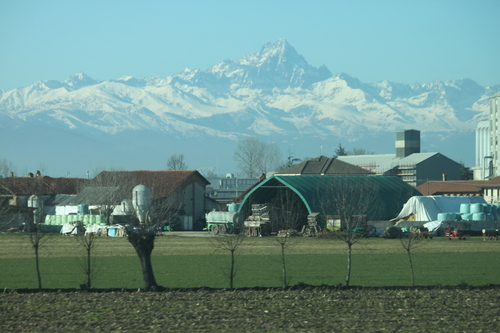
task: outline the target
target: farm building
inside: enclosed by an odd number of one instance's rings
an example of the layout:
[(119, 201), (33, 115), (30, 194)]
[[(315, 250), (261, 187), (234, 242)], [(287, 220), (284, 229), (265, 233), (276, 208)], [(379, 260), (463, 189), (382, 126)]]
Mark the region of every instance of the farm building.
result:
[(414, 130), (396, 131), (395, 154), (365, 155), (359, 155), (339, 156), (338, 159), (373, 172), (377, 175), (396, 176), (413, 186), (416, 187), (429, 180), (460, 180), (462, 165), (439, 153), (420, 153), (420, 131)]
[(451, 181), (429, 181), (417, 187), (418, 190), (424, 195), (429, 195), (434, 196), (438, 195), (455, 196), (482, 196), (488, 204), (500, 204), (500, 177), (494, 177), (496, 178), (485, 180), (473, 180)]
[(41, 210), (43, 214), (51, 214), (55, 211), (52, 205), (56, 197), (66, 197), (76, 195), (78, 188), (87, 180), (79, 178), (64, 178), (66, 177), (55, 178), (44, 176), (38, 172), (35, 174), (29, 173), (27, 177), (18, 177), (12, 176), (0, 179), (0, 229), (17, 228), (30, 225), (34, 222), (34, 218)]
[(331, 158), (324, 156), (319, 156), (319, 157), (311, 159), (289, 167), (280, 171), (276, 172), (276, 174), (283, 175), (338, 175), (359, 176), (374, 175), (374, 173), (372, 172), (352, 164), (342, 161), (338, 158)]
[[(417, 190), (397, 177), (383, 176), (349, 176), (327, 175), (277, 175), (272, 176), (251, 189), (240, 204), (239, 209), (240, 214), (244, 217), (251, 215), (252, 205), (259, 204), (269, 204), (276, 201), (286, 193), (287, 200), (295, 200), (301, 215), (305, 217), (311, 214), (318, 213), (323, 216), (336, 215), (338, 211), (329, 198), (333, 191), (348, 191), (352, 189), (361, 189), (370, 191), (377, 194), (375, 197), (366, 195), (367, 200), (370, 200), (368, 209), (362, 212), (353, 211), (353, 215), (366, 213), (367, 220), (388, 220), (395, 216), (401, 209), (406, 201), (412, 196), (420, 194)], [(353, 197), (364, 193), (358, 192), (352, 192)]]
[[(92, 214), (88, 220), (94, 220), (98, 216), (105, 216), (105, 223), (111, 223), (111, 215), (117, 220), (133, 211), (132, 205), (133, 191), (136, 186), (141, 184), (147, 187), (151, 192), (151, 207), (158, 219), (170, 215), (166, 213), (174, 211), (180, 223), (185, 230), (191, 230), (202, 227), (196, 223), (203, 219), (206, 209), (206, 202), (205, 189), (208, 182), (201, 174), (194, 170), (188, 171), (103, 171), (91, 180), (70, 178), (53, 178), (45, 176), (9, 177), (0, 180), (0, 194), (2, 199), (0, 203), (4, 206), (29, 207), (31, 197), (35, 196), (37, 203), (51, 224), (63, 225), (71, 216)], [(80, 211), (83, 205), (86, 211)], [(67, 218), (58, 220), (58, 216)]]
[(65, 202), (63, 207), (58, 208), (66, 214), (78, 212), (78, 207), (83, 204), (88, 205), (89, 209), (98, 208), (100, 214), (106, 215), (108, 225), (111, 220), (119, 221), (121, 217), (128, 215), (134, 210), (133, 204), (134, 194), (138, 186), (142, 185), (150, 194), (151, 198), (149, 215), (160, 220), (175, 213), (183, 229), (190, 230), (197, 228), (196, 222), (203, 218), (206, 209), (205, 194), (205, 189), (208, 182), (204, 177), (195, 170), (167, 170), (165, 171), (103, 171), (90, 181), (79, 191), (78, 195)]

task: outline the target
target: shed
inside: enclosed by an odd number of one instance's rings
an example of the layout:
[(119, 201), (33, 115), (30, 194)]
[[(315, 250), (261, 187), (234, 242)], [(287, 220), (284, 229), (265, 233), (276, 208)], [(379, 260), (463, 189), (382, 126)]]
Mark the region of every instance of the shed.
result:
[(252, 204), (264, 204), (273, 200), (276, 196), (280, 188), (287, 188), (294, 192), (298, 197), (303, 206), (304, 211), (308, 214), (317, 213), (336, 215), (335, 207), (326, 207), (322, 206), (322, 195), (328, 192), (335, 183), (335, 180), (343, 180), (355, 184), (359, 184), (365, 182), (376, 187), (380, 195), (372, 204), (382, 208), (379, 216), (368, 216), (368, 219), (388, 220), (400, 211), (404, 203), (412, 196), (420, 194), (417, 190), (406, 183), (397, 177), (391, 176), (347, 176), (329, 175), (326, 174), (322, 175), (274, 175), (257, 185), (247, 194), (243, 200), (239, 210), (245, 217), (250, 214)]

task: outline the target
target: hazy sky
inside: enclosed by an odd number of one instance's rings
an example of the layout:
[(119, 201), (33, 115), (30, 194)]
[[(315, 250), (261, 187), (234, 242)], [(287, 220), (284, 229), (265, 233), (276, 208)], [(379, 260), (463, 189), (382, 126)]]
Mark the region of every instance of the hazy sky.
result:
[(170, 1), (70, 1), (46, 1), (0, 0), (0, 89), (7, 90), (29, 85), (41, 80), (64, 80), (78, 72), (84, 72), (95, 79), (107, 80), (129, 75), (139, 78), (154, 76), (166, 77), (180, 72), (185, 68), (204, 70), (225, 59), (238, 59), (247, 53), (259, 51), (263, 44), (285, 38), (313, 66), (326, 65), (334, 74), (344, 72), (368, 84), (384, 80), (405, 83), (423, 83), (435, 80), (470, 78), (482, 85), (500, 84), (499, 0), (448, 0), (415, 1), (395, 0), (337, 1), (333, 0), (285, 1), (235, 1), (211, 0), (189, 1), (176, 0)]

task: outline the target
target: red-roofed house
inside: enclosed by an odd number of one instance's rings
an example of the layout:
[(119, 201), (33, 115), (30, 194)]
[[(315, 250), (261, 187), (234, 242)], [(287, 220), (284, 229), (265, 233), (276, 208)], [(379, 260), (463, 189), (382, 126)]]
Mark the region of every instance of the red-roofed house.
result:
[(416, 188), (425, 196), (431, 195), (433, 196), (437, 195), (454, 196), (483, 196), (486, 202), (495, 204), (500, 203), (500, 177), (497, 177), (490, 180), (473, 180), (451, 181), (427, 181)]

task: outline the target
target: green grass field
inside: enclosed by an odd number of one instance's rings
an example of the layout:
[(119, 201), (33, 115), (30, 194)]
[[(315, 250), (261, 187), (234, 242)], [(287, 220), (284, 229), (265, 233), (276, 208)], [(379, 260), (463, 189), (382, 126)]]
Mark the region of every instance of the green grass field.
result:
[[(413, 250), (416, 285), (473, 285), (500, 284), (500, 242), (484, 241), (477, 236), (463, 241), (438, 238), (422, 243)], [(229, 287), (226, 273), (229, 263), (229, 254), (216, 249), (212, 238), (165, 236), (157, 238), (152, 260), (157, 281), (160, 285), (170, 288), (194, 288), (199, 287), (222, 288)], [(287, 266), (291, 285), (302, 283), (312, 285), (335, 285), (344, 283), (346, 267), (346, 245), (340, 240), (310, 238), (299, 238), (287, 250)], [(368, 238), (354, 245), (353, 264), (351, 286), (407, 286), (411, 285), (408, 259), (399, 241), (376, 238)], [(94, 288), (138, 288), (142, 286), (141, 268), (135, 251), (125, 238), (102, 237), (94, 252), (95, 267)], [(281, 274), (280, 248), (274, 238), (247, 238), (237, 252), (235, 287), (282, 287)], [(83, 250), (74, 238), (55, 235), (47, 239), (40, 251), (40, 262), (43, 287), (53, 289), (77, 288), (86, 280), (81, 267), (84, 257)], [(27, 237), (21, 234), (11, 235), (0, 235), (0, 288), (37, 288), (34, 256)]]

